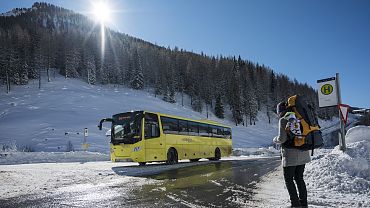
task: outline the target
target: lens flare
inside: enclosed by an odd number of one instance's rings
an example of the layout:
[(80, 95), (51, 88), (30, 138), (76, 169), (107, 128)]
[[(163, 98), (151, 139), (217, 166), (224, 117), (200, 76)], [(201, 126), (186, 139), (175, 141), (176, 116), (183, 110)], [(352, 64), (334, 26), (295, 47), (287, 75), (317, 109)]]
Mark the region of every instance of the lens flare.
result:
[(93, 3), (93, 9), (92, 13), (93, 13), (96, 20), (102, 23), (105, 23), (110, 21), (111, 19), (111, 10), (109, 7), (108, 3), (105, 1), (100, 1)]

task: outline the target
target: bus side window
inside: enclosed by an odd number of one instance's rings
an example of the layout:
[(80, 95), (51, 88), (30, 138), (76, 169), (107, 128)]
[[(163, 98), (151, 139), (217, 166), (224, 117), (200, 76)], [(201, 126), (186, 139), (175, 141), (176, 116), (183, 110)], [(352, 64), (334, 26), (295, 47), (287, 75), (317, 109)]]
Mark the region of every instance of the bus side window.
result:
[(164, 133), (167, 134), (179, 134), (179, 130), (178, 119), (170, 118), (161, 116), (162, 128)]
[(223, 137), (226, 139), (231, 139), (231, 129), (229, 128), (223, 128)]
[(159, 130), (159, 126), (158, 117), (156, 114), (146, 113), (145, 116), (145, 138), (147, 139), (152, 138), (156, 138), (160, 136)]
[(183, 135), (187, 135), (189, 134), (188, 129), (188, 122), (184, 120), (179, 120), (179, 134)]
[(221, 138), (223, 137), (223, 133), (222, 129), (223, 131), (222, 127), (211, 125), (212, 137)]
[(189, 135), (196, 136), (200, 135), (199, 134), (199, 130), (198, 123), (194, 122), (190, 122), (190, 120), (188, 123), (188, 127)]
[(208, 124), (204, 124), (200, 123), (199, 126), (199, 134), (200, 136), (204, 136), (209, 137), (210, 135), (209, 130), (209, 126)]

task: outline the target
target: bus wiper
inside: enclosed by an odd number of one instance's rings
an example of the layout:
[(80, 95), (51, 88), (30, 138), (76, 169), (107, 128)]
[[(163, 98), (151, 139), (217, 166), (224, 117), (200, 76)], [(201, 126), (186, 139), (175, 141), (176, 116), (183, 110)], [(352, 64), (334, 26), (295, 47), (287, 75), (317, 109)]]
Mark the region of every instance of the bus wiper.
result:
[(99, 125), (98, 126), (99, 130), (102, 130), (102, 126), (103, 122), (113, 122), (113, 119), (111, 118), (105, 118), (101, 120)]

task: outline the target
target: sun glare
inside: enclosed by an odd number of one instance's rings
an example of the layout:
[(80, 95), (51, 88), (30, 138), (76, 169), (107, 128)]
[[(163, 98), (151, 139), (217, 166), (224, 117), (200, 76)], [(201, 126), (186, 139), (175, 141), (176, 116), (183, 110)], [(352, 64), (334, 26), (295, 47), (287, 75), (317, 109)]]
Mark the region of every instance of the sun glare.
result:
[(94, 3), (93, 4), (93, 11), (92, 11), (96, 20), (102, 23), (105, 23), (110, 21), (111, 15), (111, 11), (109, 7), (109, 6), (106, 1), (99, 1)]

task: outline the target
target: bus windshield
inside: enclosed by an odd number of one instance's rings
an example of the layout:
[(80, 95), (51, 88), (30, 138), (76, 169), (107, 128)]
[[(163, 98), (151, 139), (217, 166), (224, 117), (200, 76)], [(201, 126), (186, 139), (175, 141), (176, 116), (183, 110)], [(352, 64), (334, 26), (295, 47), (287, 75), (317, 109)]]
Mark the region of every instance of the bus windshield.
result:
[(121, 143), (128, 144), (133, 144), (141, 140), (141, 121), (143, 117), (143, 113), (142, 111), (139, 111), (135, 112), (130, 112), (119, 114), (113, 116), (112, 129), (111, 139), (113, 144), (117, 144)]

